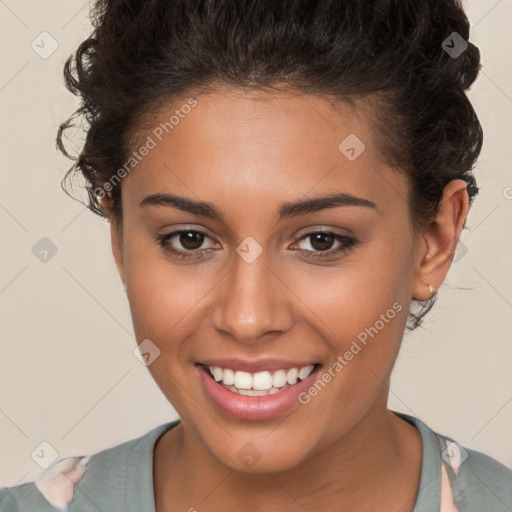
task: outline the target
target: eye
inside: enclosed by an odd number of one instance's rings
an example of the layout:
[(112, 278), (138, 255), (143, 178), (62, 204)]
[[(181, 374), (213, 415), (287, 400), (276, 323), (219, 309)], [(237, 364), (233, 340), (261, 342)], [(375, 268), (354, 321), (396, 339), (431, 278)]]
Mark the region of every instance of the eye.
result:
[[(202, 247), (206, 240), (214, 241), (205, 233), (198, 230), (185, 229), (175, 231), (169, 234), (157, 235), (155, 239), (165, 252), (180, 260), (193, 259), (199, 259), (204, 257), (214, 249), (214, 247)], [(308, 233), (302, 236), (296, 245), (300, 245), (302, 241), (311, 240), (305, 245), (309, 248), (299, 250), (305, 257), (313, 259), (318, 258), (326, 258), (341, 253), (347, 252), (355, 247), (359, 243), (354, 238), (339, 234), (326, 231), (318, 231)], [(333, 245), (336, 246), (333, 250)]]
[[(356, 239), (348, 236), (326, 231), (318, 231), (308, 233), (299, 239), (298, 245), (301, 241), (311, 240), (305, 244), (308, 248), (299, 250), (301, 253), (308, 258), (326, 258), (333, 255), (347, 252), (357, 246), (358, 242)], [(333, 249), (333, 245), (336, 247)]]
[[(156, 240), (165, 252), (179, 259), (194, 259), (203, 257), (205, 254), (210, 252), (213, 248), (201, 248), (206, 239), (212, 240), (209, 236), (202, 232), (197, 230), (186, 229), (172, 232), (173, 233), (162, 235), (156, 235)], [(180, 246), (185, 249), (176, 248), (176, 245)]]

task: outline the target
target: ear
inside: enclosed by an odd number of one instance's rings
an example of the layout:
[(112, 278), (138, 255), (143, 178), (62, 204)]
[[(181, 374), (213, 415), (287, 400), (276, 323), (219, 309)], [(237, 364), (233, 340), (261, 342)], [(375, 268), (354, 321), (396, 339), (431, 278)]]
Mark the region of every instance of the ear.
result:
[(452, 181), (445, 186), (437, 213), (421, 235), (417, 253), (414, 287), (412, 293), (413, 298), (420, 300), (427, 300), (443, 283), (451, 265), (461, 231), (464, 225), (468, 210), (469, 200), (467, 192), (467, 182), (458, 179)]

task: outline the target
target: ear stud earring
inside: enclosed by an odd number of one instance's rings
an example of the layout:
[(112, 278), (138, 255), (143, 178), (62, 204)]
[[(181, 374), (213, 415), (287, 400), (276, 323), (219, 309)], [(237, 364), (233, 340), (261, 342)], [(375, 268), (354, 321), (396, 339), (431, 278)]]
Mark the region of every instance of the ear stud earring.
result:
[(431, 294), (435, 294), (433, 293), (437, 290), (434, 288), (433, 288), (431, 284), (428, 285), (429, 289), (429, 291)]

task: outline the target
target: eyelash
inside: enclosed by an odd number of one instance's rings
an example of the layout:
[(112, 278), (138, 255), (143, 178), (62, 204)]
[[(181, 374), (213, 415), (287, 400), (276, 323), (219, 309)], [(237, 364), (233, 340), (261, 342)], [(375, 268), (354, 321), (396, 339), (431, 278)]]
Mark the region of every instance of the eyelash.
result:
[[(314, 235), (321, 234), (331, 236), (342, 245), (337, 249), (331, 249), (324, 251), (298, 250), (303, 254), (309, 254), (305, 257), (312, 259), (325, 258), (340, 253), (346, 253), (353, 249), (358, 245), (358, 241), (351, 237), (327, 231), (320, 231), (308, 232), (300, 238), (299, 242)], [(207, 234), (199, 230), (186, 229), (172, 232), (173, 233), (162, 235), (158, 235), (154, 238), (165, 252), (180, 260), (197, 259), (201, 258), (205, 254), (212, 249), (200, 249), (184, 251), (177, 250), (171, 247), (168, 242), (171, 239), (184, 233), (195, 233), (210, 238)]]

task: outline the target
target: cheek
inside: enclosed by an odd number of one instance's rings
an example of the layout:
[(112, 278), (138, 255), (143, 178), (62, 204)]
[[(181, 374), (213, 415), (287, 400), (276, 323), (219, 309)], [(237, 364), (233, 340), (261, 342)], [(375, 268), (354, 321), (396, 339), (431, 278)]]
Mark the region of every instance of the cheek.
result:
[(125, 271), (128, 284), (128, 296), (133, 323), (137, 340), (148, 338), (162, 341), (181, 326), (180, 319), (185, 318), (187, 313), (201, 300), (201, 290), (190, 280), (190, 273), (185, 267), (173, 266), (155, 242), (151, 241), (148, 236), (135, 231), (125, 236), (124, 257)]
[(301, 283), (298, 293), (322, 322), (317, 321), (318, 326), (323, 325), (323, 333), (331, 348), (333, 366), (339, 355), (338, 364), (332, 371), (338, 378), (339, 391), (348, 401), (355, 400), (371, 395), (389, 376), (399, 351), (408, 315), (410, 303), (409, 295), (413, 269), (410, 241), (384, 237), (374, 240), (368, 248), (360, 251), (358, 256), (347, 257), (346, 262), (337, 269), (316, 269), (312, 280), (296, 275), (293, 282)]
[(410, 289), (413, 276), (413, 261), (410, 240), (389, 237), (383, 233), (340, 259), (338, 264), (330, 266), (316, 266), (305, 263), (281, 269), (283, 278), (302, 302), (317, 314), (327, 327), (326, 336), (331, 329), (331, 335), (335, 334), (344, 338), (357, 336), (359, 332), (372, 325), (396, 302), (400, 304), (403, 311), (408, 310)]
[(148, 260), (134, 261), (130, 273), (130, 287), (129, 300), (135, 330), (137, 337), (153, 337), (161, 342), (181, 339), (198, 326), (190, 324), (202, 306), (202, 300), (218, 279), (218, 273), (206, 272), (196, 273), (180, 270), (184, 267), (173, 267), (165, 259), (161, 258), (152, 262)]

